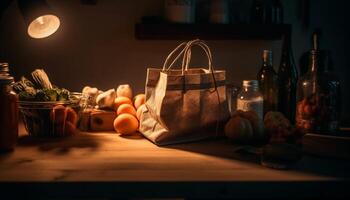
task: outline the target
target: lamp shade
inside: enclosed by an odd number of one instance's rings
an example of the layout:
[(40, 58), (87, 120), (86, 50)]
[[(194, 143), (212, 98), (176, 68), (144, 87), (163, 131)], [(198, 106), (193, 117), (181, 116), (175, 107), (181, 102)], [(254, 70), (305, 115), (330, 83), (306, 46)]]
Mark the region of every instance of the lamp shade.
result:
[(48, 5), (45, 0), (18, 0), (18, 6), (22, 14), (27, 27), (27, 32), (30, 37), (40, 39), (38, 38), (43, 38), (47, 37), (51, 35), (57, 31), (60, 25), (60, 21), (55, 13)]

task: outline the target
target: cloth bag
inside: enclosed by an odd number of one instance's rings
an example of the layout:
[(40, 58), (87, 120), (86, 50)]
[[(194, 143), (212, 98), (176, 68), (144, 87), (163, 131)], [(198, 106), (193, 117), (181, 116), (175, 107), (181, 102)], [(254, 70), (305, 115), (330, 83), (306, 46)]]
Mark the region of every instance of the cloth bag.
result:
[[(212, 64), (212, 55), (210, 50), (204, 41), (198, 39), (181, 44), (172, 51), (168, 56), (165, 61), (162, 69), (148, 68), (145, 91), (146, 97), (145, 105), (141, 113), (139, 131), (147, 138), (158, 145), (166, 145), (170, 144), (194, 141), (217, 136), (223, 133), (223, 123), (229, 116), (228, 104), (226, 99), (225, 70), (214, 70)], [(189, 68), (191, 57), (191, 50), (193, 46), (198, 46), (203, 49), (208, 59), (208, 65), (207, 69), (201, 68)], [(182, 55), (182, 62), (181, 69), (172, 69), (174, 64)]]

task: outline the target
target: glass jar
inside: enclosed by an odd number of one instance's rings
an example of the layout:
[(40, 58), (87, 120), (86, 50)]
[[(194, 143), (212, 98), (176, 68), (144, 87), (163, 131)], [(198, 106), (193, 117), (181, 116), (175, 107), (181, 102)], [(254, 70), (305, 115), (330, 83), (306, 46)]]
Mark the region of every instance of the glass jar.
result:
[(237, 110), (248, 111), (255, 111), (260, 118), (263, 119), (263, 97), (261, 93), (259, 91), (259, 84), (257, 80), (244, 80), (243, 82), (242, 89), (238, 95), (237, 98)]
[(228, 108), (231, 115), (232, 117), (233, 113), (237, 110), (237, 96), (240, 91), (240, 87), (238, 87), (232, 83), (227, 83), (226, 86), (226, 96), (228, 104)]
[(7, 63), (0, 63), (0, 151), (12, 151), (15, 147), (18, 135), (18, 98), (16, 93), (12, 89), (12, 84), (15, 79), (8, 74), (9, 70)]
[(165, 19), (170, 22), (175, 23), (194, 23), (195, 21), (195, 0), (166, 0), (164, 1), (165, 11)]
[[(298, 84), (297, 97), (298, 100), (296, 114), (296, 126), (305, 133), (311, 133), (328, 134), (336, 132), (339, 127), (340, 97), (340, 86), (339, 79), (332, 73), (328, 69), (327, 59), (321, 61), (320, 51), (312, 50), (310, 53), (310, 59), (309, 70), (300, 80)], [(329, 57), (326, 55), (321, 57)]]

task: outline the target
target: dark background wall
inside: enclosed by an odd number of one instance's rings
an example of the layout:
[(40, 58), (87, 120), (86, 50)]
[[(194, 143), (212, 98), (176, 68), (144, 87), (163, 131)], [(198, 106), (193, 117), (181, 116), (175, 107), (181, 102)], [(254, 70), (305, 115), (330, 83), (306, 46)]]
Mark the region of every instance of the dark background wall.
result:
[[(61, 26), (58, 32), (48, 38), (40, 40), (32, 39), (27, 35), (23, 20), (18, 10), (16, 1), (13, 1), (3, 14), (0, 26), (0, 59), (10, 63), (12, 73), (16, 78), (28, 74), (36, 68), (44, 68), (48, 73), (55, 84), (76, 91), (87, 85), (94, 86), (104, 89), (115, 88), (118, 84), (127, 83), (131, 84), (137, 92), (143, 92), (147, 67), (160, 67), (167, 55), (180, 41), (169, 41), (163, 40), (142, 41), (134, 39), (134, 24), (146, 15), (161, 15), (163, 10), (163, 0), (147, 0), (143, 1), (133, 0), (98, 0), (97, 5), (84, 5), (78, 0), (47, 0), (51, 7), (57, 11), (61, 19)], [(348, 53), (345, 48), (349, 42), (346, 37), (350, 33), (347, 27), (348, 1), (335, 0), (331, 1), (323, 0), (311, 0), (310, 23), (308, 28), (303, 27), (299, 16), (300, 10), (299, 1), (284, 0), (285, 16), (285, 22), (293, 24), (293, 46), (296, 64), (302, 53), (310, 49), (310, 35), (314, 27), (322, 27), (324, 34), (322, 48), (332, 50), (336, 70), (342, 82), (343, 90), (343, 119), (349, 122), (350, 107), (347, 103), (350, 97), (347, 87), (350, 86)], [(244, 79), (254, 79), (261, 63), (260, 56), (262, 50), (268, 48), (274, 51), (274, 62), (277, 69), (280, 59), (281, 41), (208, 41), (214, 55), (214, 64), (216, 68), (227, 70), (227, 78), (238, 85)], [(194, 65), (205, 66), (206, 62), (201, 55), (195, 54)], [(249, 10), (249, 3), (245, 0), (235, 0), (241, 2), (245, 2), (241, 10)]]

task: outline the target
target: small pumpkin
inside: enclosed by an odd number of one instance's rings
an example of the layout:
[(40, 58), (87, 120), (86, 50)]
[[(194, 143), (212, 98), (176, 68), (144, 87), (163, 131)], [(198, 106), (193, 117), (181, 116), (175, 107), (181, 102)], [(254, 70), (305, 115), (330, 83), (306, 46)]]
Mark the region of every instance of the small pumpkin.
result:
[(243, 142), (245, 143), (250, 141), (253, 137), (253, 129), (251, 123), (246, 119), (242, 117), (238, 116), (234, 116), (229, 120), (225, 126), (225, 135), (231, 140), (235, 142)]
[(264, 124), (263, 121), (258, 115), (255, 111), (244, 111), (246, 112), (241, 111), (237, 113), (241, 116), (246, 119), (249, 120), (252, 126), (254, 134), (254, 137), (259, 140), (265, 138), (264, 128)]
[(245, 111), (237, 110), (232, 116), (228, 123), (226, 124), (225, 131), (226, 136), (232, 140), (236, 142), (243, 143), (250, 143), (256, 144), (265, 143), (267, 140), (267, 136), (264, 131), (264, 125), (262, 119), (258, 116), (256, 112), (252, 111)]

